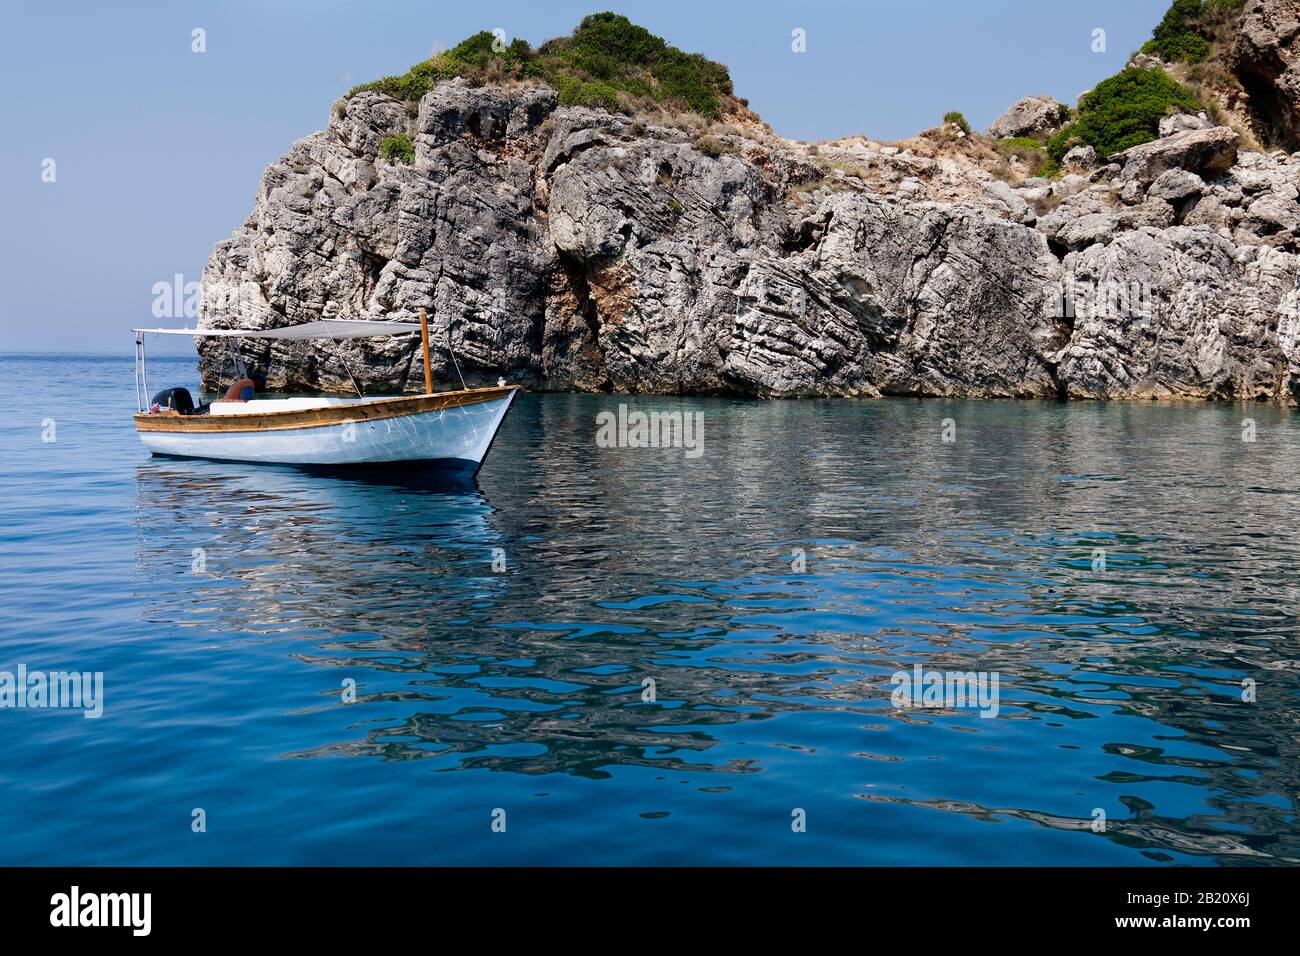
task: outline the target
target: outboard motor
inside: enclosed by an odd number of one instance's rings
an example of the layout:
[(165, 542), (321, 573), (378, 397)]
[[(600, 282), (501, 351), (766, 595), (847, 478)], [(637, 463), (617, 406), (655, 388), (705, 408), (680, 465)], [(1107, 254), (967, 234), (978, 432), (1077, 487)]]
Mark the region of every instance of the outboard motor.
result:
[(190, 393), (185, 387), (174, 387), (162, 391), (154, 395), (151, 404), (151, 408), (174, 410), (182, 415), (194, 415), (196, 410)]

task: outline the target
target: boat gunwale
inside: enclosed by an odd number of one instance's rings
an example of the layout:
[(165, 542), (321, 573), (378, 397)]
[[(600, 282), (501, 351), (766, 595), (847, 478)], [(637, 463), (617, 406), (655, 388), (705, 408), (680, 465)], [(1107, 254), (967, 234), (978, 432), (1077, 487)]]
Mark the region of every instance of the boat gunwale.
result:
[(133, 415), (138, 431), (161, 432), (242, 432), (283, 430), (334, 426), (369, 421), (377, 421), (475, 404), (504, 397), (521, 389), (519, 385), (506, 385), (418, 395), (378, 397), (357, 402), (313, 408), (211, 415), (181, 415), (138, 412)]

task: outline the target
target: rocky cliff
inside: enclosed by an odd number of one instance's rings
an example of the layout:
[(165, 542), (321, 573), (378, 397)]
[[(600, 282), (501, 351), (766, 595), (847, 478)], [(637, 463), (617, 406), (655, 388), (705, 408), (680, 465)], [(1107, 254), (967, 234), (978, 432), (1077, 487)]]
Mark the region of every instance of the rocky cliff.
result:
[[(748, 115), (640, 115), (564, 104), (544, 82), (488, 82), (441, 78), (414, 103), (367, 89), (336, 103), (327, 128), (298, 142), (264, 173), (251, 215), (231, 238), (217, 245), (204, 273), (200, 323), (206, 327), (269, 327), (333, 316), (408, 320), (423, 306), (435, 320), (435, 375), (445, 384), (459, 381), (447, 345), (471, 384), (503, 377), (539, 389), (795, 397), (883, 395), (1255, 399), (1295, 404), (1300, 393), (1300, 153), (1247, 149), (1240, 133), (1195, 113), (1169, 118), (1162, 137), (1108, 158), (1072, 150), (1061, 176), (1040, 178), (1001, 143), (948, 124), (894, 145), (857, 137), (814, 145), (785, 140)], [(423, 388), (416, 337), (318, 345), (262, 344), (250, 352), (277, 388), (351, 390), (348, 369), (367, 392)], [(1274, 64), (1251, 75), (1258, 91), (1273, 83), (1278, 129), (1287, 123), (1280, 104), (1295, 91), (1289, 40), (1270, 50), (1260, 25), (1242, 62)], [(1242, 14), (1287, 35), (1292, 0), (1251, 0)], [(223, 374), (224, 346), (200, 344), (204, 383), (215, 386)], [(1051, 104), (1021, 109), (1035, 130), (1054, 124)], [(1009, 114), (998, 135), (1015, 137), (1017, 117)]]

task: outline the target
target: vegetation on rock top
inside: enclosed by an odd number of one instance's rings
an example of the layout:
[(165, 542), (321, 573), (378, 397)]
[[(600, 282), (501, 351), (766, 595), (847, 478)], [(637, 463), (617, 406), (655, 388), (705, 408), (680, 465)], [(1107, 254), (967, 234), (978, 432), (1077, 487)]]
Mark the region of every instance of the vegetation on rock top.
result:
[(371, 89), (408, 101), (417, 101), (440, 81), (462, 76), (474, 83), (538, 80), (555, 88), (563, 105), (586, 105), (633, 112), (642, 107), (655, 105), (710, 117), (720, 116), (734, 101), (732, 82), (726, 67), (697, 53), (685, 53), (621, 15), (607, 12), (585, 16), (571, 36), (548, 40), (535, 49), (518, 37), (507, 45), (488, 31), (479, 32), (452, 48), (413, 66), (406, 73), (355, 86), (347, 96)]
[(970, 135), (971, 131), (971, 127), (962, 113), (958, 111), (949, 111), (943, 115), (943, 122), (955, 125), (961, 129), (965, 134)]
[[(459, 76), (474, 84), (547, 84), (556, 90), (561, 106), (583, 105), (630, 113), (654, 113), (659, 110), (688, 114), (696, 147), (712, 157), (735, 149), (730, 140), (712, 134), (711, 121), (748, 113), (746, 100), (736, 98), (727, 68), (697, 53), (686, 53), (619, 14), (604, 12), (585, 16), (570, 35), (545, 41), (535, 48), (519, 37), (506, 44), (501, 31), (477, 33), (450, 49), (414, 65), (405, 73), (355, 86), (347, 96), (371, 89), (414, 103), (439, 83)], [(1061, 129), (1034, 134), (1034, 139), (1016, 139), (988, 144), (993, 160), (1037, 175), (1058, 176), (1063, 156), (1075, 145), (1091, 145), (1101, 160), (1159, 136), (1159, 121), (1170, 113), (1206, 110), (1215, 121), (1223, 122), (1223, 91), (1231, 87), (1239, 91), (1225, 58), (1231, 47), (1236, 21), (1245, 0), (1174, 0), (1143, 50), (1173, 65), (1166, 70), (1126, 67), (1082, 97), (1075, 112), (1059, 103)], [(979, 141), (960, 112), (945, 113), (943, 127), (921, 134), (945, 143), (961, 138), (956, 129)], [(380, 146), (387, 161), (413, 163), (414, 151), (409, 142), (390, 137)]]
[(1141, 49), (1144, 53), (1153, 54), (1170, 63), (1178, 62), (1197, 63), (1205, 60), (1210, 56), (1215, 43), (1222, 40), (1225, 32), (1245, 0), (1175, 0), (1161, 21), (1154, 30), (1152, 39), (1146, 42)]
[(1047, 151), (1054, 163), (1059, 163), (1069, 149), (1076, 145), (1093, 145), (1099, 157), (1104, 158), (1159, 137), (1159, 120), (1172, 112), (1195, 111), (1203, 108), (1190, 91), (1159, 69), (1127, 68), (1102, 82), (1080, 100), (1075, 121), (1065, 126), (1048, 142)]

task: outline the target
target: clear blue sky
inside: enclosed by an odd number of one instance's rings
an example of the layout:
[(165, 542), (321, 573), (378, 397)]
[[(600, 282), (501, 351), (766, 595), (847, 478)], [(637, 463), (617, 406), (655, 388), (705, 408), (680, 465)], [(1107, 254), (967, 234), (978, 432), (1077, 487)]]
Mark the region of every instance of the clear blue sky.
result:
[[(959, 109), (980, 129), (1022, 94), (1047, 93), (1072, 104), (1078, 93), (1119, 69), (1163, 14), (1169, 0), (1098, 0), (1085, 4), (1038, 0), (862, 0), (858, 2), (712, 2), (673, 0), (447, 3), (410, 0), (114, 0), (7, 3), (0, 18), (0, 98), (4, 135), (0, 139), (0, 351), (130, 351), (129, 326), (152, 319), (153, 286), (178, 274), (197, 282), (212, 247), (247, 217), (261, 171), (296, 139), (325, 126), (331, 103), (352, 84), (403, 70), (427, 56), (436, 42), (449, 47), (477, 30), (500, 27), (533, 43), (571, 31), (583, 14), (612, 8), (680, 46), (728, 64), (738, 93), (781, 134), (810, 141), (863, 132), (876, 138), (898, 139), (933, 125), (946, 110)], [(806, 30), (807, 53), (791, 52), (791, 30)], [(207, 52), (191, 53), (191, 30), (205, 29)], [(1106, 29), (1106, 53), (1092, 52), (1095, 28)], [(42, 182), (42, 162), (55, 159), (55, 182)]]

